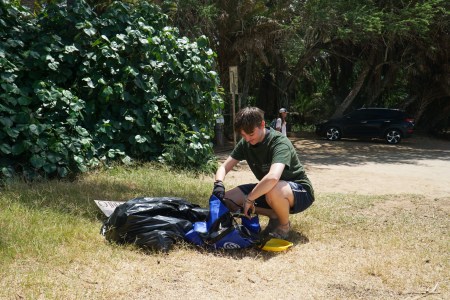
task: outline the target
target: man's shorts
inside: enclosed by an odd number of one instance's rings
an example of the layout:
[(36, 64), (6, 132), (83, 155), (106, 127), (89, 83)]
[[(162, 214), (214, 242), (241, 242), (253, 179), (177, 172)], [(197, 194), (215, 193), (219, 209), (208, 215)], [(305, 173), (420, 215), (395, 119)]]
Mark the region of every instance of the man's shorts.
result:
[[(287, 182), (291, 187), (294, 197), (294, 206), (290, 208), (290, 214), (295, 214), (303, 211), (307, 209), (314, 201), (310, 194), (305, 190), (301, 184), (295, 182), (287, 181)], [(271, 209), (266, 200), (265, 195), (263, 195), (256, 199), (255, 205), (258, 206), (256, 207)], [(244, 184), (237, 187), (247, 196), (254, 188), (258, 184)]]

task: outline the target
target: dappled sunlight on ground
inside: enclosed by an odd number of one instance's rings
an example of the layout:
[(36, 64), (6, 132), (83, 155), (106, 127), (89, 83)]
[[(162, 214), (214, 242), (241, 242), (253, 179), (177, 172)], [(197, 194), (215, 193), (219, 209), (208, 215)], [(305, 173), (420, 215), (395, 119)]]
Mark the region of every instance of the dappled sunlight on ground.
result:
[[(294, 137), (290, 138), (298, 153), (300, 159), (304, 165), (317, 193), (350, 193), (378, 195), (383, 194), (421, 194), (427, 197), (450, 197), (450, 141), (418, 136), (404, 140), (398, 145), (389, 145), (381, 140), (343, 140), (331, 142), (310, 134), (302, 137)], [(225, 183), (229, 187), (248, 182), (256, 182), (255, 178), (246, 164), (242, 162), (232, 171), (228, 174)], [(219, 161), (224, 161), (231, 151), (232, 143), (216, 152)]]

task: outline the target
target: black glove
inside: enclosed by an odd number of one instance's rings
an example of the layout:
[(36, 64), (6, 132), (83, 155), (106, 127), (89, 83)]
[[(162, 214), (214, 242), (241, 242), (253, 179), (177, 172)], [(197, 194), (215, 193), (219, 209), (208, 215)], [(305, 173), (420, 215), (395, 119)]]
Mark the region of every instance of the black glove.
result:
[(214, 184), (214, 186), (212, 194), (217, 197), (220, 201), (223, 201), (225, 193), (225, 188), (222, 181), (215, 181)]

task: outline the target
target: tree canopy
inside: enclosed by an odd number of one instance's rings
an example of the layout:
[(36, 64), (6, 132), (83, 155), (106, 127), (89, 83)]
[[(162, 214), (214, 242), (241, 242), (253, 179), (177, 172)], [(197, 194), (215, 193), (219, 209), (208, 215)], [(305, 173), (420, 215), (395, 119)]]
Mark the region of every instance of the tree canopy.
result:
[(243, 103), (256, 103), (270, 114), (282, 106), (290, 106), (291, 110), (298, 111), (303, 118), (300, 122), (313, 122), (317, 119), (340, 115), (352, 109), (364, 106), (380, 106), (404, 109), (414, 116), (419, 128), (428, 129), (447, 127), (450, 113), (449, 20), (449, 3), (443, 0), (375, 1), (357, 1), (353, 0), (333, 1), (326, 0), (306, 1), (292, 0), (288, 1), (244, 0), (225, 1), (217, 0), (189, 1), (157, 1), (165, 8), (173, 23), (186, 35), (205, 34), (214, 42), (212, 46), (218, 54), (219, 67), (222, 84), (227, 87), (228, 75), (227, 68), (231, 65), (239, 65)]

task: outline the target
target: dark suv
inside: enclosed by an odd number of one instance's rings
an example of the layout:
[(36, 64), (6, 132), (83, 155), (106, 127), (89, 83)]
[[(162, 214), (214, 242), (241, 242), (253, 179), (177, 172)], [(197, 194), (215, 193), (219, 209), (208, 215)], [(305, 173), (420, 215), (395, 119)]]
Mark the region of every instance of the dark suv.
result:
[(407, 138), (413, 133), (414, 127), (414, 120), (408, 117), (404, 112), (397, 109), (377, 108), (360, 108), (340, 118), (333, 119), (316, 125), (316, 134), (325, 137), (329, 140), (337, 140), (343, 137), (355, 137), (378, 138), (384, 138), (390, 144), (396, 144), (400, 142), (402, 138)]

